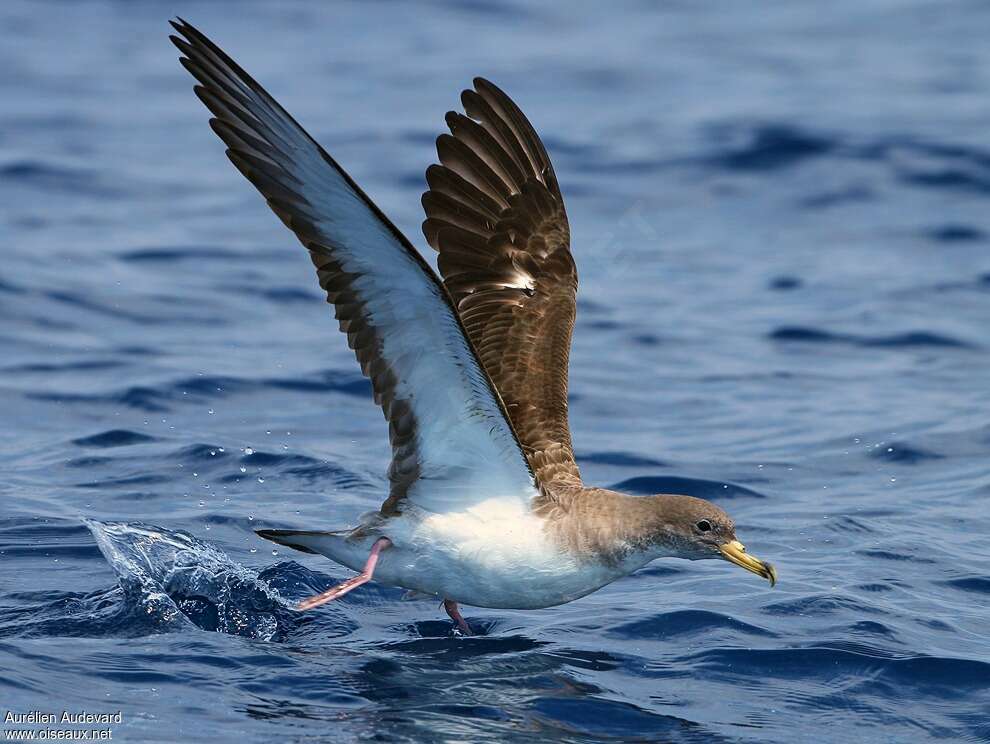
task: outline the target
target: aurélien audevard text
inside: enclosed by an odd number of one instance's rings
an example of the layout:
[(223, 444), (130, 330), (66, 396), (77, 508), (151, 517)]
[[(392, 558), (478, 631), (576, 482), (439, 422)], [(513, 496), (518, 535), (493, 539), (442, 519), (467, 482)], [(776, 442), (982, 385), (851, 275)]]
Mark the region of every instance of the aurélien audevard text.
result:
[(4, 723), (28, 724), (120, 724), (122, 720), (122, 711), (93, 713), (86, 711), (74, 711), (64, 710), (57, 713), (36, 710), (22, 713), (7, 711), (4, 719)]

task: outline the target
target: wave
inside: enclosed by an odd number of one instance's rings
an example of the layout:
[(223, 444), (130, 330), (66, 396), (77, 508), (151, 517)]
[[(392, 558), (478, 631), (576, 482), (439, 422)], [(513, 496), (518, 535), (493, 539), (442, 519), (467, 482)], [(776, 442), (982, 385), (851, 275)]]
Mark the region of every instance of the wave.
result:
[(233, 561), (217, 547), (201, 541), (188, 533), (140, 523), (102, 522), (86, 519), (85, 523), (91, 532), (100, 550), (116, 574), (130, 613), (138, 613), (151, 617), (159, 629), (177, 629), (189, 623), (201, 629), (271, 641), (280, 638), (291, 625), (291, 610), (280, 594), (256, 573)]
[(730, 499), (741, 497), (765, 499), (765, 495), (754, 490), (734, 483), (695, 478), (672, 476), (641, 476), (624, 480), (610, 487), (616, 490), (639, 495), (650, 495), (664, 493), (682, 494), (711, 500)]
[(927, 331), (912, 331), (887, 335), (862, 335), (833, 332), (818, 328), (802, 326), (782, 326), (770, 332), (768, 338), (775, 341), (788, 342), (845, 344), (867, 348), (889, 348), (893, 349), (940, 348), (973, 349), (975, 345), (951, 336)]

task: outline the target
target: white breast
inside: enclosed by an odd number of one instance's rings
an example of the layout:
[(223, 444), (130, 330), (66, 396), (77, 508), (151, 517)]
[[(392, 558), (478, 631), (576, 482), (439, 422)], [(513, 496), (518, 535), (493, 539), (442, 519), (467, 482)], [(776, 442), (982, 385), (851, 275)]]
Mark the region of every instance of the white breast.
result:
[(543, 521), (514, 499), (490, 499), (464, 511), (440, 514), (406, 512), (400, 517), (390, 520), (383, 531), (393, 542), (393, 547), (383, 553), (375, 577), (377, 581), (429, 593), (474, 606), (498, 608), (540, 608), (564, 603), (589, 593), (628, 572), (626, 567), (609, 567), (594, 561), (581, 561), (559, 548), (546, 534)]

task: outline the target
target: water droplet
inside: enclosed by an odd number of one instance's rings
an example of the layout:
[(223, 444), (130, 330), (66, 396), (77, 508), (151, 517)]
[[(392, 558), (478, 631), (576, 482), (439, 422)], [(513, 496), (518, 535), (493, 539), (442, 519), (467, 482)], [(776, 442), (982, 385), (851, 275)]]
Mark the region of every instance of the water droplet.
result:
[(265, 481), (266, 480), (262, 477), (260, 475), (257, 479), (258, 482), (260, 483), (264, 483)]
[(200, 500), (198, 505), (202, 508), (203, 507), (205, 506), (205, 501), (201, 500)]
[(896, 482), (896, 477), (891, 477), (890, 480), (891, 484), (892, 483)]
[(253, 553), (257, 553), (257, 548), (252, 548), (254, 547), (250, 548), (250, 553), (255, 554)]
[(254, 454), (254, 450), (250, 447), (248, 447), (244, 449), (244, 451), (245, 455), (249, 456)]
[(212, 415), (216, 414), (215, 413), (214, 409), (210, 408), (209, 410), (208, 408), (208, 414)]
[(211, 450), (210, 453), (211, 456), (216, 456), (216, 452), (215, 450)]
[(254, 519), (255, 519), (253, 514), (249, 514), (248, 516), (248, 520), (250, 521), (254, 521)]
[(272, 555), (274, 556), (278, 556), (278, 551), (277, 549), (273, 549), (272, 551)]
[(245, 466), (240, 466), (239, 470), (241, 473), (245, 473), (247, 469), (246, 468)]

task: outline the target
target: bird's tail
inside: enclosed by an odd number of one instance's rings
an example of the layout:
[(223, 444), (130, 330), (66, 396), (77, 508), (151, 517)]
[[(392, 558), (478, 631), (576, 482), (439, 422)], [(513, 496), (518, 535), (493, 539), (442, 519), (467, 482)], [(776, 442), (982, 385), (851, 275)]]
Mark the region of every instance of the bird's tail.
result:
[(256, 534), (263, 538), (287, 547), (311, 554), (321, 554), (326, 555), (325, 548), (327, 544), (346, 540), (353, 530), (348, 529), (332, 531), (313, 531), (295, 530), (263, 529), (256, 530)]
[(354, 531), (350, 529), (331, 531), (319, 531), (264, 529), (255, 531), (260, 537), (305, 553), (322, 555), (343, 565), (358, 570), (366, 558), (367, 551), (363, 547), (364, 540), (353, 540)]

